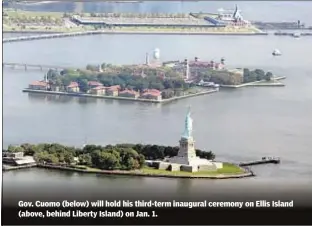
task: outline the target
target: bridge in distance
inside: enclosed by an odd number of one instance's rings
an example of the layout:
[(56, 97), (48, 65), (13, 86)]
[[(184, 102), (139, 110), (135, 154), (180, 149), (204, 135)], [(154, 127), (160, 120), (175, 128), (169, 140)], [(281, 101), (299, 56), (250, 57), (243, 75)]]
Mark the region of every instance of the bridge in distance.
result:
[(18, 63), (8, 63), (4, 62), (3, 64), (2, 62), (3, 68), (8, 68), (18, 70), (18, 69), (23, 70), (35, 70), (46, 71), (50, 69), (52, 69), (60, 71), (66, 69), (75, 69), (72, 67), (56, 65), (52, 65), (36, 64)]

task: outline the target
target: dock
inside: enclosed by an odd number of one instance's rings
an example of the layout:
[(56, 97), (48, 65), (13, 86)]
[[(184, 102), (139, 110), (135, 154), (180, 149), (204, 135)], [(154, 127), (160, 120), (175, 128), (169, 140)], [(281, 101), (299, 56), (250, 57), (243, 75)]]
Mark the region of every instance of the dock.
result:
[(271, 158), (263, 157), (261, 160), (253, 161), (242, 163), (241, 163), (238, 165), (242, 167), (255, 165), (268, 164), (278, 164), (280, 163), (280, 159), (278, 158)]
[(30, 164), (17, 166), (9, 165), (3, 165), (3, 171), (10, 171), (15, 170), (28, 168), (37, 167), (37, 163), (32, 163)]
[[(274, 35), (279, 36), (294, 36), (297, 34), (293, 32), (275, 32)], [(300, 33), (300, 36), (312, 36), (312, 32), (302, 32), (304, 33)]]

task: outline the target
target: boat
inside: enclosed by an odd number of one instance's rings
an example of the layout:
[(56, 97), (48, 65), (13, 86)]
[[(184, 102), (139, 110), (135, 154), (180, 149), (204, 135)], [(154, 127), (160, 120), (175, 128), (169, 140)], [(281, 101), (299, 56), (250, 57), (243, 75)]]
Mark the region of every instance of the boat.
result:
[(275, 49), (272, 54), (274, 56), (278, 56), (282, 55), (280, 51), (277, 49)]
[(298, 38), (301, 37), (301, 33), (294, 33), (293, 36), (294, 38)]
[(219, 88), (221, 86), (219, 84), (215, 84), (214, 83), (213, 88)]

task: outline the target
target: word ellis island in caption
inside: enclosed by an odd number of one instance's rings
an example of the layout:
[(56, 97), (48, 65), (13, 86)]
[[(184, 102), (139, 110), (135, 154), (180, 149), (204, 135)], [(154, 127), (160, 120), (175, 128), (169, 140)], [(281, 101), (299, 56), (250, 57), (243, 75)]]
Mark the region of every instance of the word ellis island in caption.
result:
[[(40, 202), (42, 201), (29, 202), (19, 201), (17, 205), (23, 209), (18, 212), (18, 217), (23, 218), (36, 217), (40, 218), (51, 217), (66, 217), (102, 218), (112, 218), (135, 217), (158, 217), (157, 212), (155, 209), (163, 207), (168, 208), (237, 208), (254, 208), (275, 207), (279, 208), (284, 207), (294, 207), (293, 201), (284, 202), (279, 200), (271, 201), (264, 200), (239, 202), (240, 201), (216, 202), (210, 202), (206, 200), (199, 202), (190, 202), (170, 201), (162, 202), (149, 200), (151, 201), (136, 200), (138, 201), (120, 200), (111, 201), (103, 200), (98, 200), (93, 202), (89, 201), (69, 201), (65, 200), (61, 202)], [(119, 208), (152, 208), (154, 209), (148, 212), (134, 211), (123, 211), (125, 210), (110, 211), (104, 208)], [(64, 208), (69, 210), (57, 210), (35, 211), (36, 206), (38, 208)], [(87, 210), (87, 208), (103, 208), (103, 211), (97, 211)], [(70, 210), (70, 208), (82, 208), (78, 210)]]

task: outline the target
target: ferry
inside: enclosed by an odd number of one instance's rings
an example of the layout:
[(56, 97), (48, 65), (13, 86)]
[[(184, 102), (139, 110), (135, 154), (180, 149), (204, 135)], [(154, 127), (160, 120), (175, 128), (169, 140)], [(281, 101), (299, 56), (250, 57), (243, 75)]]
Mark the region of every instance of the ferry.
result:
[(278, 56), (282, 55), (280, 51), (277, 49), (275, 49), (272, 54), (274, 56)]

